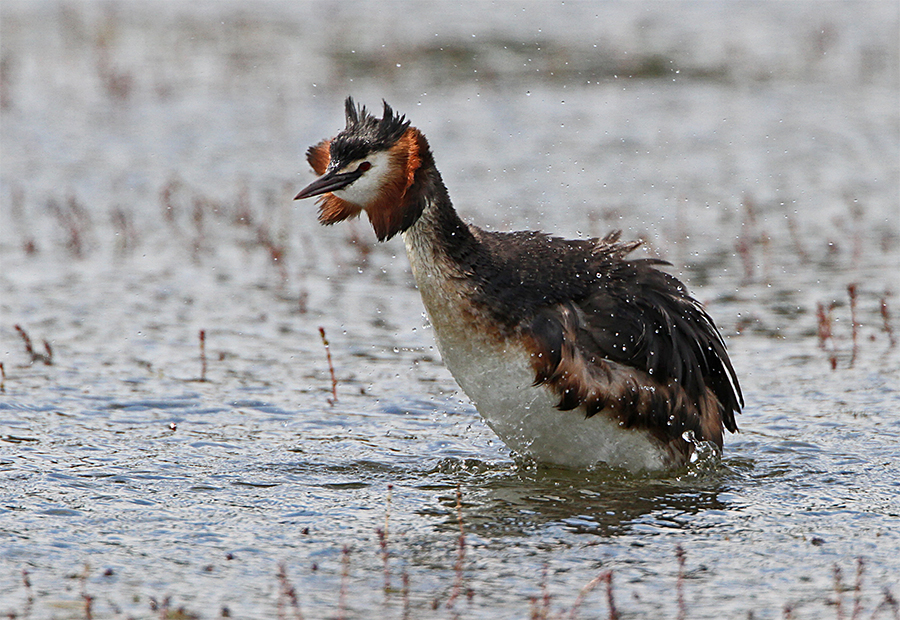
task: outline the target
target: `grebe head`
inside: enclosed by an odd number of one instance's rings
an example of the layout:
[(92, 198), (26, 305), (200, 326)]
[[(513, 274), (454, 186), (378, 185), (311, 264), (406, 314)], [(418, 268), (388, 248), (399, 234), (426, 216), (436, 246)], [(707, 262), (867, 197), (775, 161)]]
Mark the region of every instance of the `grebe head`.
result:
[(379, 240), (385, 240), (408, 228), (422, 210), (412, 204), (410, 189), (422, 164), (421, 154), (428, 149), (423, 135), (408, 122), (404, 116), (395, 114), (385, 101), (381, 120), (370, 115), (364, 106), (357, 107), (350, 96), (345, 103), (346, 126), (336, 137), (322, 141), (307, 150), (307, 160), (320, 177), (298, 193), (294, 200), (319, 196), (319, 219), (322, 224), (330, 225), (366, 211)]

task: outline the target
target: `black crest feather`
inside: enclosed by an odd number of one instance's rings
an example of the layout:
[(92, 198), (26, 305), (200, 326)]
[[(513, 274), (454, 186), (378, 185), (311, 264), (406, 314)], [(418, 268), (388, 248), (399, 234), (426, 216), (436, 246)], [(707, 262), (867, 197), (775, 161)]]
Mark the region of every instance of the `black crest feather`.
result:
[(366, 107), (355, 103), (352, 97), (345, 99), (345, 128), (333, 141), (331, 146), (332, 160), (337, 159), (343, 163), (363, 158), (372, 152), (386, 150), (395, 144), (411, 125), (404, 115), (396, 114), (388, 103), (383, 100), (383, 113), (380, 119), (370, 114)]

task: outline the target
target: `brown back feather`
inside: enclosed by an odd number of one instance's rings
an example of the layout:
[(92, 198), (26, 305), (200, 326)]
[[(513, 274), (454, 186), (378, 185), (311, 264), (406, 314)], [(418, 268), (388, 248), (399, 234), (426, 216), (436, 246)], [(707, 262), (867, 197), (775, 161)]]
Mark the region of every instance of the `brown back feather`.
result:
[(511, 333), (524, 337), (533, 356), (535, 384), (547, 384), (559, 397), (559, 409), (568, 410), (583, 406), (588, 417), (605, 409), (625, 427), (647, 428), (664, 442), (683, 446), (682, 433), (692, 431), (697, 438), (721, 446), (723, 429), (737, 430), (733, 415), (743, 405), (738, 382), (723, 343), (713, 321), (676, 278), (656, 268), (662, 261), (647, 259), (628, 260), (625, 256), (639, 246), (641, 242), (619, 242), (619, 233), (612, 233), (602, 240), (570, 241), (535, 233), (489, 233), (477, 231), (478, 243), (457, 261), (476, 283), (476, 299)]

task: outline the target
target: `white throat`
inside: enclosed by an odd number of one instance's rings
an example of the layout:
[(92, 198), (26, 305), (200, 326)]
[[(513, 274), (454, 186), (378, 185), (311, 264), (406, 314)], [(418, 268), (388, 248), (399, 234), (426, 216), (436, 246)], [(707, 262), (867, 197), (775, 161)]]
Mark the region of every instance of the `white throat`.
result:
[(355, 170), (364, 162), (371, 164), (371, 168), (358, 179), (346, 187), (333, 192), (334, 195), (348, 202), (363, 208), (375, 202), (381, 190), (389, 180), (391, 173), (391, 156), (386, 150), (370, 154), (367, 158), (351, 162), (342, 168), (339, 172), (350, 172)]

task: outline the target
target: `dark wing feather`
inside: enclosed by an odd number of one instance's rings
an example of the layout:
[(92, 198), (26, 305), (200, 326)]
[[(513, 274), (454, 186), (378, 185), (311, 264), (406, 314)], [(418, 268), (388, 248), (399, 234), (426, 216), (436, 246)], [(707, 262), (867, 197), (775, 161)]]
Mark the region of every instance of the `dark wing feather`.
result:
[(615, 412), (624, 425), (649, 427), (666, 440), (680, 437), (684, 430), (694, 430), (700, 438), (721, 443), (722, 426), (733, 432), (737, 430), (734, 415), (743, 405), (739, 384), (721, 337), (710, 316), (675, 277), (658, 269), (663, 260), (625, 258), (640, 242), (621, 243), (617, 232), (601, 240), (570, 241), (530, 232), (492, 233), (477, 231), (481, 248), (467, 257), (466, 272), (474, 276), (478, 294), (498, 321), (527, 336), (534, 354), (535, 383), (550, 385), (560, 396), (559, 409), (572, 409), (584, 405), (589, 416), (605, 408)]
[(708, 387), (721, 404), (722, 421), (729, 431), (737, 431), (734, 415), (744, 405), (739, 384), (721, 337), (712, 319), (697, 301), (690, 297), (683, 284), (674, 277), (657, 269), (659, 261), (645, 260), (608, 261), (604, 284), (585, 297), (575, 302), (582, 311), (584, 318), (582, 341), (587, 340), (592, 346), (587, 350), (595, 350), (604, 358), (642, 370), (658, 381), (672, 380), (683, 387), (689, 397), (697, 401)]

